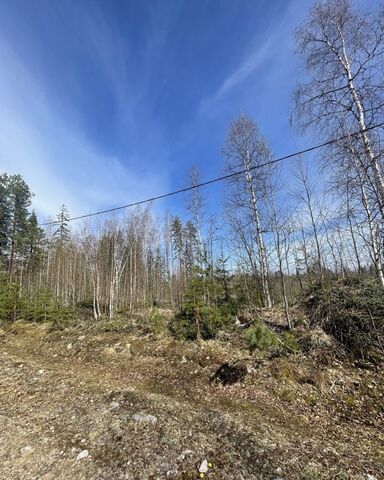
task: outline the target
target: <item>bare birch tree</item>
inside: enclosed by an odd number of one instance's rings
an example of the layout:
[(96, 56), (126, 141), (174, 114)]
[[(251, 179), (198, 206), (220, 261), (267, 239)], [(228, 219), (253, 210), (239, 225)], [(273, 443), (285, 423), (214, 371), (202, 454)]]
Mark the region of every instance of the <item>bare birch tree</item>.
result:
[(384, 66), (383, 60), (384, 48), (384, 8), (380, 7), (377, 11), (360, 11), (352, 7), (351, 0), (327, 0), (316, 2), (307, 19), (296, 31), (297, 50), (304, 60), (306, 69), (310, 77), (308, 82), (300, 84), (296, 92), (296, 109), (294, 117), (296, 123), (305, 129), (313, 127), (326, 139), (335, 138), (349, 132), (359, 132), (357, 138), (360, 144), (359, 166), (366, 171), (366, 180), (373, 182), (376, 199), (376, 207), (384, 219), (384, 183), (382, 157), (379, 147), (379, 138), (383, 130), (366, 130), (384, 122), (384, 84), (383, 80)]
[(230, 184), (232, 188), (232, 197), (229, 202), (230, 208), (238, 209), (247, 219), (257, 247), (257, 257), (259, 266), (262, 291), (262, 301), (264, 306), (270, 308), (272, 304), (268, 275), (268, 269), (267, 254), (263, 232), (261, 213), (261, 204), (268, 194), (268, 185), (271, 173), (270, 168), (262, 166), (272, 158), (268, 144), (261, 134), (255, 122), (248, 116), (242, 115), (231, 124), (226, 142), (223, 151), (227, 160), (227, 171), (231, 173), (242, 170), (243, 174), (230, 178)]
[(311, 235), (315, 248), (315, 261), (318, 272), (320, 276), (320, 280), (323, 281), (323, 262), (321, 248), (321, 242), (319, 230), (319, 223), (320, 213), (318, 207), (316, 208), (314, 192), (314, 183), (310, 179), (307, 166), (301, 161), (297, 162), (296, 177), (299, 183), (298, 188), (295, 193), (300, 201), (302, 211), (308, 215), (309, 223), (312, 235)]

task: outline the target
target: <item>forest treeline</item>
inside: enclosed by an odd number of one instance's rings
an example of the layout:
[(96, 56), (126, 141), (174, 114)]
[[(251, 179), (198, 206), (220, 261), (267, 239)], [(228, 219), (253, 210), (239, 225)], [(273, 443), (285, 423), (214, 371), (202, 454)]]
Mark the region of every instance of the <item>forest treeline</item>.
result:
[[(187, 195), (184, 215), (174, 216), (170, 212), (161, 218), (148, 207), (128, 210), (124, 216), (84, 221), (71, 228), (69, 211), (63, 206), (52, 224), (43, 228), (31, 208), (32, 193), (21, 175), (0, 174), (0, 258), (2, 270), (0, 297), (0, 317), (13, 319), (26, 314), (23, 308), (28, 304), (28, 315), (44, 318), (79, 307), (89, 309), (95, 319), (127, 313), (149, 306), (173, 308), (182, 324), (186, 318), (193, 318), (199, 336), (204, 336), (205, 318), (225, 322), (229, 315), (248, 305), (269, 308), (276, 306), (283, 308), (287, 324), (291, 325), (290, 308), (309, 285), (324, 284), (330, 279), (356, 277), (373, 279), (384, 289), (383, 257), (384, 187), (383, 157), (384, 87), (384, 8), (360, 12), (349, 0), (330, 0), (315, 3), (304, 22), (295, 32), (297, 51), (302, 60), (304, 81), (296, 87), (292, 119), (293, 127), (320, 141), (338, 140), (325, 147), (315, 156), (291, 160), (283, 165), (270, 163), (274, 158), (271, 147), (253, 118), (244, 114), (233, 120), (222, 145), (224, 173), (244, 172), (226, 179), (224, 205), (208, 205), (201, 189), (193, 188)], [(201, 182), (201, 172), (194, 166), (188, 175), (188, 185), (193, 187)]]

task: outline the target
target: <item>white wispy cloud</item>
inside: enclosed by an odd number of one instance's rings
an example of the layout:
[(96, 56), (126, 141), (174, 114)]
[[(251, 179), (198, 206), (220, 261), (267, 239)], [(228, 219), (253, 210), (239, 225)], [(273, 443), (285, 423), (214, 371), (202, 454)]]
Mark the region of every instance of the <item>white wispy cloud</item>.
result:
[(208, 110), (218, 102), (221, 98), (243, 82), (246, 78), (265, 63), (271, 53), (270, 51), (272, 42), (269, 37), (262, 45), (251, 47), (250, 52), (243, 60), (240, 64), (222, 83), (217, 90), (211, 97), (203, 99), (200, 106), (200, 110), (204, 112)]
[(263, 36), (255, 35), (255, 38), (251, 40), (246, 49), (243, 56), (231, 72), (223, 80), (212, 94), (202, 99), (199, 108), (199, 113), (202, 114), (208, 113), (213, 110), (223, 101), (227, 99), (232, 93), (241, 89), (245, 81), (258, 75), (264, 77), (271, 74), (272, 69), (271, 65), (276, 58), (281, 58), (282, 51), (287, 48), (292, 38), (292, 28), (296, 24), (297, 12), (300, 7), (300, 3), (305, 0), (289, 0), (287, 8), (284, 14), (263, 33)]
[[(60, 115), (41, 80), (28, 67), (22, 56), (17, 55), (7, 39), (0, 36), (0, 63), (2, 67), (2, 74), (0, 78), (0, 172), (21, 173), (35, 194), (33, 204), (42, 218), (55, 215), (62, 203), (66, 204), (72, 215), (87, 213), (93, 210), (130, 202), (168, 189), (168, 179), (165, 171), (150, 173), (143, 176), (142, 164), (146, 161), (137, 154), (133, 145), (126, 157), (120, 158), (116, 155), (103, 153), (79, 127)], [(99, 68), (106, 72), (110, 87), (115, 93), (121, 109), (135, 115), (129, 107), (129, 87), (124, 69), (124, 58), (118, 57), (119, 68), (113, 74), (106, 50), (99, 55)], [(107, 48), (113, 44), (114, 39), (110, 37), (110, 42), (102, 42), (94, 45), (95, 50), (102, 45)], [(104, 31), (103, 40), (111, 34), (109, 30), (103, 30), (103, 25), (99, 23), (100, 30)], [(128, 122), (124, 121), (122, 128), (129, 128)], [(116, 47), (114, 43), (114, 50), (109, 51), (112, 56)]]

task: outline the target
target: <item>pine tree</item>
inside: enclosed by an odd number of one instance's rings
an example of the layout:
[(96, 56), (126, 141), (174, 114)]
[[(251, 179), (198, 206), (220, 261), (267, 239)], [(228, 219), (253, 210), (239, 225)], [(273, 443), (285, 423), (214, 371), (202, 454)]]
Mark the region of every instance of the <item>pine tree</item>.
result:
[(28, 223), (27, 234), (25, 242), (25, 255), (29, 271), (34, 271), (38, 269), (41, 264), (44, 249), (45, 239), (45, 235), (43, 229), (38, 226), (38, 222), (36, 214), (33, 210), (28, 219)]
[(9, 176), (5, 173), (0, 175), (0, 260), (5, 260), (6, 255), (9, 241), (9, 231), (11, 216), (10, 218), (11, 207), (10, 209), (9, 186)]
[(28, 208), (31, 203), (31, 199), (32, 195), (28, 186), (20, 175), (14, 175), (9, 178), (8, 186), (9, 204), (9, 253), (8, 272), (11, 279), (14, 274), (16, 261), (18, 256), (22, 255), (24, 248), (25, 240), (28, 230), (28, 219), (29, 215)]

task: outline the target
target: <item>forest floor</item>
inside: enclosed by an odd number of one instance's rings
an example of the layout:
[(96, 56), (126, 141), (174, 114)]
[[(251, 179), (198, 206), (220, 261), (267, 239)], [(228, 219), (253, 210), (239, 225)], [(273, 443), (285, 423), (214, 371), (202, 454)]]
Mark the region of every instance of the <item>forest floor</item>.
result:
[[(18, 323), (0, 329), (0, 480), (40, 479), (107, 480), (130, 479), (201, 479), (198, 469), (206, 458), (210, 465), (204, 479), (282, 479), (287, 480), (354, 479), (384, 479), (384, 381), (381, 369), (364, 368), (339, 360), (300, 355), (257, 361), (234, 341), (181, 342), (166, 338), (135, 337), (122, 332), (113, 332), (91, 327), (52, 331), (47, 326)], [(226, 386), (210, 382), (211, 376), (222, 363), (243, 358), (249, 371), (243, 382)]]

